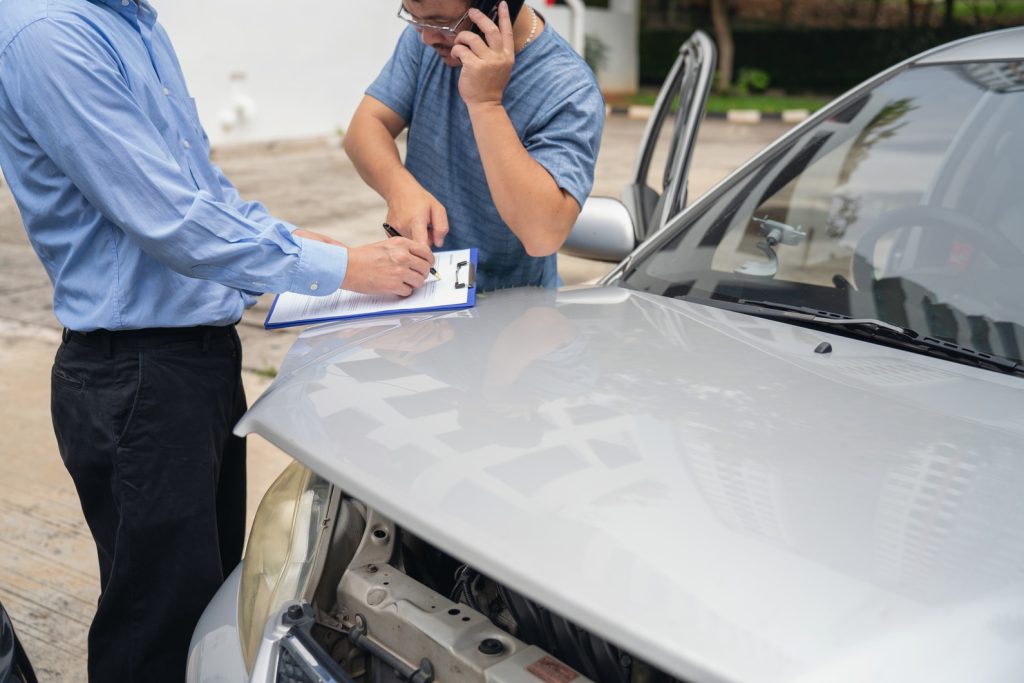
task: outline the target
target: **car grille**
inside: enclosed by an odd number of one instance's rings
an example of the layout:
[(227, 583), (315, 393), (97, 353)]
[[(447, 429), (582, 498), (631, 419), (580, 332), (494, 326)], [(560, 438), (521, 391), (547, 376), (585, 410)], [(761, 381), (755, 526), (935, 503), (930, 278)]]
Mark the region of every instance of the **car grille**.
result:
[(278, 656), (275, 683), (353, 683), (353, 679), (345, 673), (313, 639), (308, 632), (295, 625), (280, 642), (280, 647)]
[(321, 679), (310, 673), (301, 665), (289, 649), (282, 647), (278, 663), (276, 683), (321, 683)]

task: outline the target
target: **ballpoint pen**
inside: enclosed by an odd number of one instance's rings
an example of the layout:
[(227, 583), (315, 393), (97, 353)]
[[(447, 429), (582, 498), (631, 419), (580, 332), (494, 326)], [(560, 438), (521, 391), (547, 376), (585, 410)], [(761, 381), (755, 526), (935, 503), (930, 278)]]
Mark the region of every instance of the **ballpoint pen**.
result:
[[(388, 223), (383, 223), (383, 228), (389, 237), (399, 237), (401, 236), (400, 232)], [(439, 280), (441, 279), (440, 276), (432, 266), (429, 271), (434, 276)]]

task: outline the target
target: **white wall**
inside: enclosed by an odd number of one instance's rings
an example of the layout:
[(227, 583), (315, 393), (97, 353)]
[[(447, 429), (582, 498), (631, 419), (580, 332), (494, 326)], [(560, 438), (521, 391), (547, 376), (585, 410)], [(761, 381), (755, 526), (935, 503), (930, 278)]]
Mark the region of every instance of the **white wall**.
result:
[[(372, 82), (389, 56), (404, 25), (395, 16), (399, 0), (348, 0), (298, 3), (281, 0), (154, 0), (161, 21), (171, 36), (204, 125), (213, 144), (324, 136), (346, 127), (366, 87)], [(638, 0), (612, 0), (611, 10), (588, 9), (585, 31), (600, 37), (608, 47), (607, 67), (597, 74), (603, 90), (610, 93), (636, 91), (638, 77), (637, 34)], [(568, 9), (564, 6), (549, 7), (539, 0), (533, 2), (562, 36), (569, 36)]]
[[(171, 36), (205, 128), (214, 144), (327, 135), (347, 125), (363, 93), (390, 55), (404, 24), (395, 18), (398, 0), (308, 2), (302, 3), (277, 0), (154, 0), (159, 18)], [(223, 124), (234, 118), (236, 105), (251, 101), (251, 118), (229, 127)]]
[[(601, 38), (607, 49), (605, 67), (597, 72), (599, 84), (605, 93), (612, 94), (633, 93), (638, 89), (639, 67), (638, 45), (639, 9), (639, 0), (611, 0), (609, 9), (587, 8), (584, 25), (584, 34)], [(549, 7), (537, 2), (536, 8), (540, 10), (557, 31), (568, 40), (570, 35), (570, 12), (568, 6), (562, 5)]]

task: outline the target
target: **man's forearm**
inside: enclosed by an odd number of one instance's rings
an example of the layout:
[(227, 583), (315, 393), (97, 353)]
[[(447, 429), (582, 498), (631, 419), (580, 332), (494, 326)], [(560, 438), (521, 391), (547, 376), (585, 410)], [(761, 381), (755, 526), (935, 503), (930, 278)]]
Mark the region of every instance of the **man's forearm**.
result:
[(469, 114), (491, 195), (502, 218), (532, 256), (545, 256), (558, 250), (566, 239), (578, 215), (579, 207), (573, 198), (561, 190), (547, 170), (531, 157), (520, 140), (504, 108), (498, 104), (469, 105)]
[(356, 116), (344, 138), (344, 149), (362, 179), (387, 201), (390, 197), (394, 183), (414, 179), (402, 163), (396, 142), (391, 134), (383, 124), (372, 117), (360, 117)]

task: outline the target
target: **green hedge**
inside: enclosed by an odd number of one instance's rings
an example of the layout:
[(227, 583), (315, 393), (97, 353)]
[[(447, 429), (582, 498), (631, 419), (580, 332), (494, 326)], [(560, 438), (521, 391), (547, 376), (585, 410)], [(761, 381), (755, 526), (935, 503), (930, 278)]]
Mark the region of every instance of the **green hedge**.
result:
[[(836, 93), (852, 87), (880, 70), (933, 46), (974, 33), (970, 28), (958, 28), (950, 31), (925, 29), (905, 30), (875, 30), (871, 29), (823, 30), (790, 29), (738, 30), (733, 34), (736, 47), (735, 71), (746, 67), (764, 70), (771, 76), (771, 87), (794, 92), (812, 91)], [(660, 85), (678, 54), (678, 48), (689, 35), (686, 31), (644, 30), (640, 37), (640, 78), (643, 85)]]

